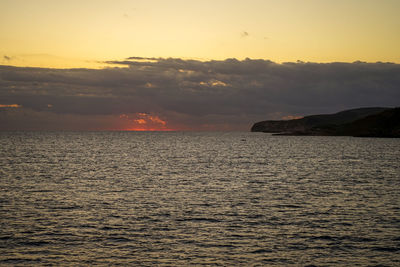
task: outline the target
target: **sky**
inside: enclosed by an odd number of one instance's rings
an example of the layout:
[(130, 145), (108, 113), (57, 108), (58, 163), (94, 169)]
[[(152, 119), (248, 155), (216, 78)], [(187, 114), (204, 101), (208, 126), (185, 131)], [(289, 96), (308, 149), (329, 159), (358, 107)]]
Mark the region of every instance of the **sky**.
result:
[(163, 0), (71, 0), (67, 1), (41, 0), (0, 0), (0, 130), (248, 130), (254, 122), (262, 120), (294, 118), (317, 113), (330, 113), (351, 108), (371, 106), (400, 106), (400, 21), (398, 17), (400, 10), (400, 1), (394, 0), (248, 0), (244, 1), (208, 0), (197, 1)]

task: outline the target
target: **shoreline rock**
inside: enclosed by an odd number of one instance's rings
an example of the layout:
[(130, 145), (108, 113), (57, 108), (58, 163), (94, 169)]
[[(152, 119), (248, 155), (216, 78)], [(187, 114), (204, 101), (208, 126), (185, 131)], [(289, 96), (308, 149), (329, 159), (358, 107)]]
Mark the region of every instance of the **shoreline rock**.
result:
[(346, 136), (369, 137), (400, 137), (400, 107), (396, 108), (382, 108), (362, 108), (343, 111), (333, 114), (315, 115), (307, 116), (301, 119), (274, 121), (264, 121), (255, 123), (250, 130), (253, 132), (261, 132), (272, 133), (276, 135), (314, 136)]

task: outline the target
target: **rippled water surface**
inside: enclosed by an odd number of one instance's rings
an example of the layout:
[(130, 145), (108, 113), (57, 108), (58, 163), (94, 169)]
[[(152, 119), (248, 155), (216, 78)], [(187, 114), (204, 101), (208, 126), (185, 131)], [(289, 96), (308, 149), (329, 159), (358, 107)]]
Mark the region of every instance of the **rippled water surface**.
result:
[(60, 132), (47, 133), (29, 132), (0, 133), (0, 265), (142, 265), (210, 265), (247, 266), (251, 265), (282, 266), (338, 266), (400, 266), (400, 140), (344, 137), (288, 137), (254, 133), (210, 133)]

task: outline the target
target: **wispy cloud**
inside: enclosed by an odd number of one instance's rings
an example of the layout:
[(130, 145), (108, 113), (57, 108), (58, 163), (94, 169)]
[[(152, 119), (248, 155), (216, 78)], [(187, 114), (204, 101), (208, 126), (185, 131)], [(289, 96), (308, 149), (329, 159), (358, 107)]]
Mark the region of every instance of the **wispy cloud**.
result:
[(244, 31), (241, 33), (241, 37), (244, 38), (249, 36), (249, 33), (247, 31)]
[(23, 106), (16, 104), (0, 104), (0, 108), (20, 108)]

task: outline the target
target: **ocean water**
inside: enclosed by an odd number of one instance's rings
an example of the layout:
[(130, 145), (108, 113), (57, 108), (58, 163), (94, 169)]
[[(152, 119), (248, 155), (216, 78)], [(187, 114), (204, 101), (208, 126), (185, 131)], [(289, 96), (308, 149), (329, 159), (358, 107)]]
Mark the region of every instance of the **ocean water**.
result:
[(0, 136), (0, 265), (101, 265), (180, 266), (184, 265), (259, 266), (400, 266), (400, 139), (357, 138), (347, 137), (306, 137), (272, 136), (261, 133), (118, 132), (2, 132)]

